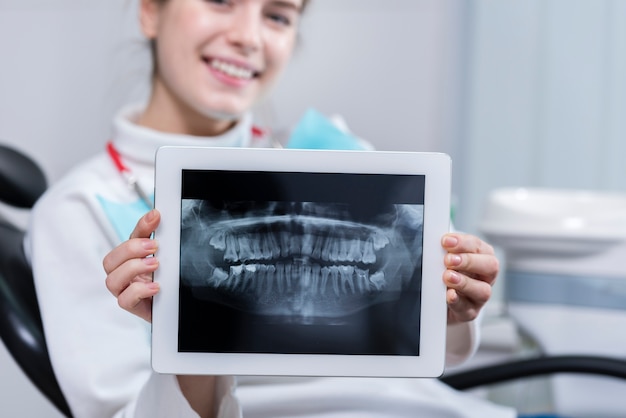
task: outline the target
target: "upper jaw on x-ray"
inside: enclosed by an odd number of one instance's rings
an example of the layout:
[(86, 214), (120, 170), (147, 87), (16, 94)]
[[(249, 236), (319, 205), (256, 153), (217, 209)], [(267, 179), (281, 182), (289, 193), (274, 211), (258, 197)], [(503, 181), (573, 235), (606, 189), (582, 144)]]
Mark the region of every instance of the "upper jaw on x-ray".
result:
[(412, 281), (421, 280), (423, 205), (391, 205), (372, 211), (337, 203), (285, 202), (238, 202), (216, 205), (204, 200), (183, 200), (181, 235), (181, 277), (184, 285), (191, 287), (197, 298), (210, 300), (248, 313), (271, 316), (301, 323), (327, 321), (354, 313), (378, 303), (396, 300)]

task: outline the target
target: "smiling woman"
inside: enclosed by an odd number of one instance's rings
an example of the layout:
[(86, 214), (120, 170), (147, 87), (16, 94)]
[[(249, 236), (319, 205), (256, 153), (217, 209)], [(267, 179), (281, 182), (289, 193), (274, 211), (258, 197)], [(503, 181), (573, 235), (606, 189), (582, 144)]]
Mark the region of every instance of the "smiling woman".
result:
[[(241, 1), (200, 1), (142, 0), (140, 20), (143, 33), (152, 43), (154, 62), (153, 93), (149, 104), (138, 124), (165, 131), (196, 135), (218, 135), (230, 128), (236, 120), (265, 94), (285, 67), (293, 52), (300, 15), (307, 2), (302, 0), (272, 1), (251, 0)], [(164, 114), (170, 115), (167, 119), (163, 119)]]
[[(103, 149), (101, 154), (79, 166), (48, 190), (33, 211), (27, 241), (50, 356), (57, 378), (75, 417), (101, 418), (120, 417), (208, 417), (237, 418), (241, 416), (302, 417), (336, 416), (346, 411), (349, 416), (368, 417), (512, 417), (514, 413), (456, 393), (434, 380), (377, 381), (364, 379), (341, 380), (322, 378), (293, 380), (269, 379), (260, 383), (230, 376), (160, 375), (151, 369), (150, 327), (152, 300), (161, 291), (151, 275), (159, 266), (158, 243), (149, 238), (160, 222), (160, 212), (148, 208), (117, 170), (117, 166)], [(139, 190), (154, 190), (154, 153), (160, 146), (252, 147), (252, 108), (272, 88), (292, 57), (307, 0), (139, 0), (140, 29), (153, 48), (155, 64), (148, 103), (124, 107), (114, 120), (111, 142), (118, 162), (134, 175)], [(343, 293), (361, 291), (376, 301), (383, 285), (402, 286), (404, 274), (383, 283), (381, 272), (396, 272), (406, 268), (404, 253), (419, 250), (410, 244), (419, 231), (419, 217), (409, 213), (407, 208), (386, 209), (376, 214), (368, 207), (311, 206), (290, 208), (290, 225), (276, 221), (270, 212), (255, 225), (271, 229), (271, 233), (250, 237), (251, 231), (233, 224), (217, 224), (229, 229), (229, 245), (222, 245), (217, 230), (210, 261), (222, 265), (225, 249), (236, 274), (259, 242), (287, 236), (311, 240), (319, 233), (331, 236), (342, 245), (336, 249), (319, 240), (311, 243), (311, 260), (318, 245), (322, 261), (310, 264), (317, 277), (343, 275)], [(447, 268), (442, 279), (448, 288), (448, 358), (455, 363), (468, 358), (477, 346), (475, 318), (488, 298), (499, 267), (490, 246), (475, 237), (452, 233), (443, 238), (442, 259)], [(302, 322), (325, 321), (340, 308), (362, 307), (370, 299), (350, 296), (349, 303), (324, 310), (315, 306)], [(294, 267), (282, 257), (268, 264), (279, 284), (279, 273)], [(298, 289), (321, 288), (308, 273), (295, 277)], [(364, 271), (366, 264), (372, 271), (369, 282), (352, 280), (351, 269)], [(289, 247), (293, 259), (309, 258), (308, 249)], [(341, 289), (337, 286), (323, 286), (331, 301)], [(309, 222), (318, 213), (339, 219)], [(381, 221), (397, 220), (401, 225), (397, 232)], [(341, 260), (341, 267), (327, 267), (325, 258)], [(386, 250), (386, 240), (398, 241), (397, 251)], [(379, 253), (391, 263), (375, 263)], [(352, 217), (365, 224), (356, 229)], [(350, 244), (342, 232), (353, 234)], [(229, 287), (227, 295), (234, 302), (233, 293)], [(270, 302), (256, 306), (270, 309)], [(219, 336), (206, 336), (219, 343)]]

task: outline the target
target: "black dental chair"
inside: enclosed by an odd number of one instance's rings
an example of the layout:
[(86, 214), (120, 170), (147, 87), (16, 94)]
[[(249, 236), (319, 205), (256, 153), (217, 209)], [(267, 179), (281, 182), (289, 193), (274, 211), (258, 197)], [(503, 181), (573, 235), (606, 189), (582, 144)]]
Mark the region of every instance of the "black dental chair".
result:
[[(24, 231), (0, 217), (0, 337), (16, 362), (31, 381), (48, 400), (65, 416), (72, 417), (71, 412), (56, 379), (49, 358), (31, 271), (22, 246)], [(527, 377), (558, 373), (577, 373), (603, 375), (626, 379), (626, 361), (622, 360), (590, 356), (552, 356), (526, 359), (444, 375), (441, 380), (455, 389), (463, 390)], [(0, 145), (0, 202), (19, 208), (30, 209), (47, 187), (45, 176), (37, 164), (21, 153), (11, 148)]]
[[(35, 386), (53, 403), (55, 407), (67, 417), (71, 417), (71, 413), (56, 379), (49, 358), (30, 266), (26, 260), (22, 244), (24, 235), (24, 231), (0, 218), (0, 336), (10, 354)], [(40, 168), (30, 159), (16, 150), (0, 145), (0, 201), (14, 207), (27, 209), (31, 207), (47, 187), (46, 179)]]

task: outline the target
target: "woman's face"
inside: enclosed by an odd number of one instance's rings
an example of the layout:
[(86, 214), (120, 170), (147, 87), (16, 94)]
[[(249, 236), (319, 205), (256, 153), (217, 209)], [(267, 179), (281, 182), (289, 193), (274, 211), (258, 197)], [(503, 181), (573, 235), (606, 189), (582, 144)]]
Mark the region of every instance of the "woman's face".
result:
[(290, 59), (296, 39), (302, 0), (169, 0), (164, 2), (155, 0), (142, 0), (141, 13), (141, 23), (144, 34), (156, 44), (156, 67), (153, 96), (147, 111), (157, 111), (162, 121), (171, 125), (160, 128), (187, 134), (210, 135), (218, 134), (227, 129), (235, 119), (245, 112), (269, 89)]

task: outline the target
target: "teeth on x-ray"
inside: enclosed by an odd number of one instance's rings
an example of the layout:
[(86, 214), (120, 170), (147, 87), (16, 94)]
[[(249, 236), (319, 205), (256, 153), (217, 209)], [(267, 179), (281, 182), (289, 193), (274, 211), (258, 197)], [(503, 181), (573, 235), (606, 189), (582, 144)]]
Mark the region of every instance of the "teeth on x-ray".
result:
[(252, 291), (260, 295), (276, 292), (280, 294), (290, 292), (298, 286), (308, 289), (313, 295), (319, 294), (323, 295), (333, 293), (337, 296), (344, 294), (366, 293), (373, 289), (380, 290), (385, 286), (384, 273), (379, 271), (370, 276), (369, 271), (349, 266), (321, 266), (317, 264), (311, 265), (292, 265), (280, 263), (274, 265), (254, 264), (230, 266), (228, 273), (218, 266), (206, 283), (212, 286), (226, 290), (243, 292)]
[(385, 247), (390, 241), (382, 234), (377, 234), (364, 240), (357, 238), (339, 238), (319, 236), (311, 234), (300, 235), (283, 232), (275, 233), (244, 233), (237, 236), (228, 233), (218, 232), (210, 239), (209, 244), (217, 250), (224, 252), (223, 259), (227, 262), (246, 262), (252, 260), (266, 260), (275, 259), (280, 257), (305, 256), (332, 262), (361, 262), (367, 264), (372, 264), (376, 262), (376, 251)]
[(250, 204), (251, 210), (232, 212), (214, 208), (200, 200), (185, 201), (183, 208), (183, 227), (181, 238), (181, 277), (201, 297), (213, 298), (232, 307), (257, 314), (306, 318), (336, 318), (384, 301), (393, 301), (414, 276), (422, 250), (423, 207), (418, 205), (397, 205), (383, 211), (367, 223), (353, 220), (344, 205), (329, 203), (303, 203), (297, 204), (269, 202), (266, 209)]

